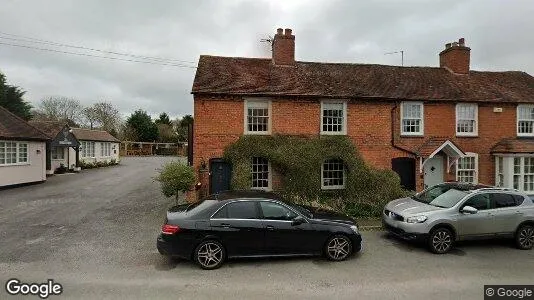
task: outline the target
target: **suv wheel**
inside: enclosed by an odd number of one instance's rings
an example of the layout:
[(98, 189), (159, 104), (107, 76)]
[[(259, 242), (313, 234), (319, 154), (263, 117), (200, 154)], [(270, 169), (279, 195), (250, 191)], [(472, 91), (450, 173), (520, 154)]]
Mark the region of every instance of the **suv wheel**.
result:
[(327, 242), (325, 246), (325, 250), (324, 251), (326, 256), (329, 260), (336, 261), (341, 261), (346, 259), (352, 252), (352, 244), (350, 240), (346, 236), (342, 235), (335, 235), (330, 238)]
[(534, 245), (534, 226), (530, 225), (522, 225), (517, 231), (515, 239), (516, 240), (516, 244), (519, 249), (526, 250), (532, 249)]
[(194, 260), (199, 264), (201, 268), (208, 270), (219, 268), (224, 262), (226, 253), (224, 248), (221, 243), (214, 240), (209, 240), (203, 242), (199, 244), (195, 250), (194, 255)]
[(443, 254), (448, 252), (452, 249), (454, 241), (454, 237), (452, 233), (449, 229), (445, 228), (437, 228), (431, 232), (429, 238), (429, 242), (428, 240), (430, 250), (434, 253), (439, 254)]

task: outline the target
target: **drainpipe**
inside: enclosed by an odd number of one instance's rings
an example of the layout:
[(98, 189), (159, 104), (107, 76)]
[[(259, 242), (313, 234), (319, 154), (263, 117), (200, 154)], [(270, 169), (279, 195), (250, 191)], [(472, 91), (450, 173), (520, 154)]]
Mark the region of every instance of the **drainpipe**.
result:
[(395, 140), (395, 112), (398, 106), (398, 102), (395, 102), (395, 106), (392, 108), (391, 113), (391, 144), (394, 148), (407, 152), (412, 155), (417, 156), (417, 153), (414, 152), (403, 147), (396, 145)]

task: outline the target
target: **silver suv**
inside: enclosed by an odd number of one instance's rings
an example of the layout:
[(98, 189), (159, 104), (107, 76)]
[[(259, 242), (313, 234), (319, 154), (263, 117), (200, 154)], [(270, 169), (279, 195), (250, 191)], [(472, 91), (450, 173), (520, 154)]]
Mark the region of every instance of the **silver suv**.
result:
[(482, 238), (506, 237), (515, 239), (515, 243), (519, 249), (532, 249), (534, 242), (534, 203), (529, 196), (516, 190), (458, 183), (444, 183), (429, 188), (409, 198), (398, 199), (387, 203), (383, 213), (383, 225), (391, 233), (404, 239), (424, 241), (432, 252), (439, 254), (447, 253), (453, 246), (455, 241)]

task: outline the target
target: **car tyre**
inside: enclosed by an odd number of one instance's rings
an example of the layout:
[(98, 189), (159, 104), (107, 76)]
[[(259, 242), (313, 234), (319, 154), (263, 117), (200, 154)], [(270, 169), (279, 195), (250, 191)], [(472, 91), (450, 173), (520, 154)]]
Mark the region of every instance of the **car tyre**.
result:
[(438, 228), (433, 230), (429, 235), (428, 244), (430, 251), (436, 254), (444, 254), (448, 252), (453, 248), (454, 242), (454, 236), (450, 229), (443, 228)]
[(515, 237), (516, 247), (522, 250), (529, 250), (533, 248), (534, 244), (534, 226), (532, 225), (524, 225), (520, 227), (519, 227), (517, 231)]
[(341, 261), (346, 259), (352, 254), (353, 248), (351, 240), (347, 236), (343, 235), (335, 235), (330, 237), (326, 243), (324, 251), (326, 258), (333, 261)]
[(225, 249), (221, 243), (215, 240), (207, 240), (200, 243), (196, 248), (194, 252), (194, 261), (203, 269), (207, 270), (211, 270), (219, 268), (224, 262), (226, 258), (226, 254)]

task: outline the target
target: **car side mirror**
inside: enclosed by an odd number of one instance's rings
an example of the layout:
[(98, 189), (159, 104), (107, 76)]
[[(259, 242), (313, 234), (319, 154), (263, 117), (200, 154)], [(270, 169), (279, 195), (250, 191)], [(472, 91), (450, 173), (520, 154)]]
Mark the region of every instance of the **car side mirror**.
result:
[(296, 216), (296, 217), (292, 219), (291, 225), (295, 226), (298, 225), (302, 224), (306, 222), (304, 218), (301, 216)]
[(463, 213), (471, 214), (475, 214), (479, 211), (477, 209), (471, 206), (466, 206), (461, 209), (462, 214)]

